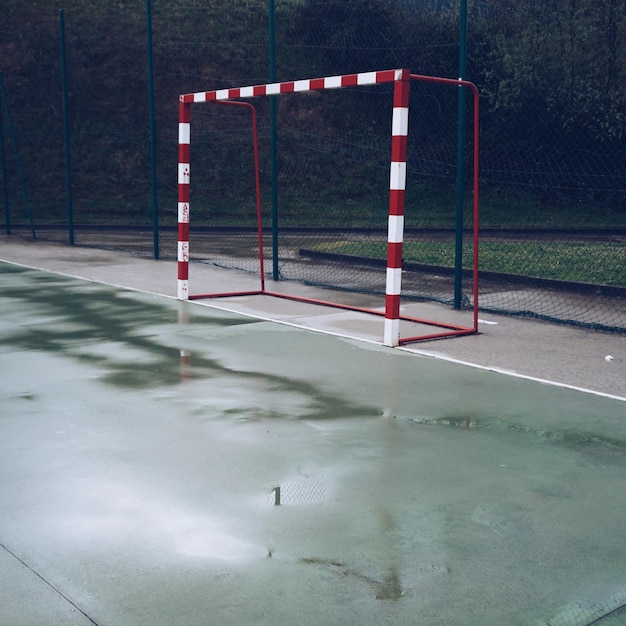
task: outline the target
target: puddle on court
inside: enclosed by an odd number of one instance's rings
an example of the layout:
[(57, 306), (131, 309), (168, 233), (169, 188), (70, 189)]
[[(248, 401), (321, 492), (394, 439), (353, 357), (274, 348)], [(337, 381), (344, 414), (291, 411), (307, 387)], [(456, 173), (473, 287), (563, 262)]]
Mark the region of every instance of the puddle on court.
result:
[(626, 422), (624, 403), (440, 361), (235, 316), (207, 308), (24, 270), (0, 273), (2, 387), (0, 393), (0, 495), (5, 509), (0, 520), (0, 542), (35, 564), (57, 586), (111, 623), (206, 623), (206, 614), (219, 616), (220, 623), (383, 624), (533, 624), (554, 617), (573, 625), (578, 604), (590, 613), (618, 603), (626, 587), (623, 539), (626, 533)]

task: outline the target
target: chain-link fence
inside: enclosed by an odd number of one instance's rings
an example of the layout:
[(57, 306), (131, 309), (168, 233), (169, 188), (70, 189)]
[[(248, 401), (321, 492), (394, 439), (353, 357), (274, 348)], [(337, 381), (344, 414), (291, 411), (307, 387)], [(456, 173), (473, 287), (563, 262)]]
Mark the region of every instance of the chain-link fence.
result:
[[(275, 4), (275, 81), (405, 67), (418, 74), (457, 77), (459, 48), (459, 3), (429, 0), (249, 0), (242, 2), (133, 1), (115, 4), (78, 0), (40, 5), (6, 0), (0, 9), (0, 68), (3, 74), (2, 117), (3, 181), (6, 229), (15, 235), (68, 241), (70, 223), (75, 244), (113, 247), (166, 258), (175, 256), (178, 94), (269, 82), (270, 7)], [(504, 4), (495, 0), (469, 6), (468, 75), (481, 92), (481, 308), (622, 332), (626, 330), (626, 153), (624, 146), (626, 52), (624, 7), (610, 0)], [(348, 289), (383, 292), (392, 96), (386, 86), (374, 87), (282, 96), (276, 100), (278, 269), (281, 277)], [(458, 98), (455, 87), (411, 83), (405, 249), (407, 296), (452, 303), (455, 244)], [(254, 178), (249, 117), (231, 107), (194, 107), (192, 123), (192, 258), (249, 270), (254, 266)], [(269, 102), (258, 99), (263, 204), (269, 234), (272, 199), (271, 119)], [(65, 159), (60, 8), (64, 17), (70, 169)], [(152, 23), (155, 135), (151, 137), (148, 60), (148, 7)], [(471, 176), (471, 130), (467, 130), (465, 176), (468, 190)], [(151, 187), (151, 140), (156, 150), (156, 188)], [(471, 228), (471, 198), (466, 198), (465, 228)], [(471, 240), (464, 242), (464, 265), (470, 266)], [(68, 204), (67, 173), (71, 175), (71, 200)], [(474, 112), (468, 100), (468, 129)]]

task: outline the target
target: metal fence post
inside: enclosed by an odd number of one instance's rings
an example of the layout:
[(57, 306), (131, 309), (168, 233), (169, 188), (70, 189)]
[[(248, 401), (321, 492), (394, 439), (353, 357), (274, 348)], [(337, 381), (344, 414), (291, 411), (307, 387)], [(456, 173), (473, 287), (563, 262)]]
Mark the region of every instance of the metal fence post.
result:
[(9, 132), (14, 148), (17, 168), (20, 179), (28, 217), (31, 229), (33, 239), (36, 239), (36, 235), (33, 218), (22, 166), (21, 162), (14, 128), (12, 123), (4, 81), (2, 73), (0, 71), (0, 90), (5, 107)]
[(156, 154), (155, 108), (154, 101), (154, 79), (153, 56), (152, 29), (152, 5), (151, 0), (146, 0), (146, 19), (147, 41), (148, 71), (149, 101), (150, 147), (151, 169), (151, 188), (152, 208), (153, 230), (153, 253), (154, 259), (159, 259), (159, 240), (158, 217), (157, 177)]
[[(277, 164), (277, 101), (275, 96), (270, 96), (270, 124), (271, 180), (272, 218), (272, 248), (273, 270), (273, 280), (279, 280), (278, 253), (278, 187)], [(272, 84), (276, 79), (275, 64), (275, 4), (274, 0), (268, 0), (269, 26), (269, 77)]]
[(7, 235), (11, 235), (10, 213), (8, 189), (8, 178), (6, 162), (6, 154), (4, 142), (4, 134), (2, 110), (2, 101), (0, 98), (0, 156), (3, 185), (3, 195), (5, 210), (5, 230)]
[(65, 26), (63, 9), (59, 9), (59, 14), (61, 55), (62, 89), (63, 114), (64, 136), (64, 140), (66, 167), (67, 212), (68, 220), (68, 237), (70, 246), (74, 244), (73, 212), (72, 193), (71, 158), (68, 110), (67, 67), (66, 58)]
[[(455, 262), (454, 285), (454, 309), (460, 309), (462, 304), (463, 221), (464, 215), (464, 166), (465, 126), (465, 88), (460, 85), (458, 92), (457, 150), (456, 181), (456, 208), (455, 231)], [(466, 80), (467, 52), (467, 0), (460, 0), (460, 21), (459, 60), (459, 80)]]

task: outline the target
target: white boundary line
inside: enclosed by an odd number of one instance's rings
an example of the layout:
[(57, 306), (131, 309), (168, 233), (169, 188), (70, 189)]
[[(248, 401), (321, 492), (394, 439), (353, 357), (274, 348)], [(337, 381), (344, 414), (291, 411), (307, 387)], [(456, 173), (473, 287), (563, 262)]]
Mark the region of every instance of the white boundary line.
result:
[[(521, 374), (513, 371), (492, 366), (485, 366), (430, 351), (401, 346), (393, 348), (386, 348), (381, 342), (344, 333), (314, 328), (291, 321), (245, 312), (208, 302), (204, 300), (190, 300), (185, 302), (227, 312), (262, 321), (275, 323), (294, 328), (365, 343), (377, 346), (385, 350), (399, 350), (405, 353), (442, 360), (452, 363), (548, 385), (580, 392), (617, 401), (626, 402), (626, 397), (616, 395), (542, 378)], [(88, 282), (101, 284), (121, 289), (169, 299), (182, 302), (175, 296), (90, 278), (8, 260), (0, 259), (4, 263)]]
[(433, 353), (426, 350), (418, 350), (402, 346), (398, 349), (422, 356), (433, 358), (471, 367), (477, 369), (498, 373), (513, 377), (540, 383), (577, 391), (612, 399), (626, 402), (626, 397), (601, 392), (577, 386), (523, 374), (510, 370), (493, 366), (485, 366), (454, 358), (438, 353)]
[(417, 355), (423, 357), (432, 358), (472, 368), (557, 387), (615, 400), (626, 402), (626, 397), (611, 394), (551, 380), (522, 374), (494, 366), (486, 366), (458, 359), (441, 354), (403, 346), (388, 348), (378, 341), (344, 333), (315, 328), (290, 321), (268, 317), (241, 311), (234, 309), (198, 301), (190, 301), (193, 303), (257, 319), (267, 322), (271, 322), (299, 329), (378, 346), (382, 349), (399, 350), (405, 353)]

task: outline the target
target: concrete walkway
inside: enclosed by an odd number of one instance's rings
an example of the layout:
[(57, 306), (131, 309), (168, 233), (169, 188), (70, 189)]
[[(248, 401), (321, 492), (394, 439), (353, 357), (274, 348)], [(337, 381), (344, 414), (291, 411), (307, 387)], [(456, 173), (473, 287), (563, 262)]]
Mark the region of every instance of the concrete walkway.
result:
[[(626, 398), (626, 335), (603, 333), (531, 320), (485, 314), (479, 323), (480, 335), (408, 345), (404, 350), (459, 361), (477, 366), (619, 397)], [(176, 263), (171, 261), (156, 261), (120, 252), (31, 242), (4, 236), (0, 240), (0, 259), (80, 278), (172, 297), (176, 296)], [(382, 320), (374, 317), (328, 308), (262, 297), (241, 297), (225, 299), (197, 301), (203, 304), (302, 327), (375, 342), (382, 342)], [(191, 264), (192, 293), (205, 293), (259, 289), (258, 279), (246, 274), (200, 264)], [(273, 291), (288, 289), (297, 295), (329, 301), (340, 301), (359, 306), (374, 308), (381, 305), (380, 299), (358, 294), (340, 294), (292, 283), (273, 285), (270, 280), (267, 288)], [(471, 326), (471, 320), (467, 312), (456, 312), (442, 305), (426, 303), (410, 303), (403, 306), (403, 313), (414, 317), (443, 321)]]

